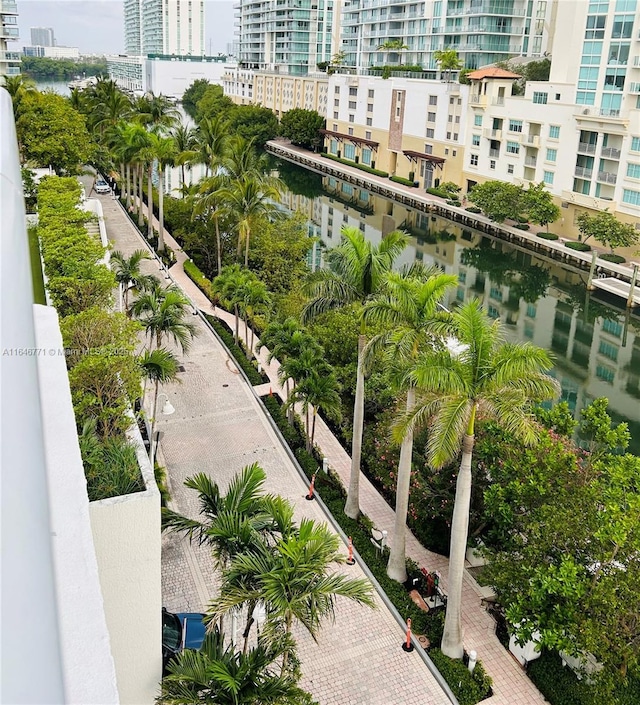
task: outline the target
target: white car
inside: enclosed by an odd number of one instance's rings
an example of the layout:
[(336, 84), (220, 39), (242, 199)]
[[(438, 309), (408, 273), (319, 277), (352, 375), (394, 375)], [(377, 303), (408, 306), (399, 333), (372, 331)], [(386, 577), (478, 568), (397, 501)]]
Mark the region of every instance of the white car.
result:
[(98, 179), (95, 184), (94, 189), (97, 194), (107, 194), (111, 193), (111, 188), (107, 182), (102, 179)]

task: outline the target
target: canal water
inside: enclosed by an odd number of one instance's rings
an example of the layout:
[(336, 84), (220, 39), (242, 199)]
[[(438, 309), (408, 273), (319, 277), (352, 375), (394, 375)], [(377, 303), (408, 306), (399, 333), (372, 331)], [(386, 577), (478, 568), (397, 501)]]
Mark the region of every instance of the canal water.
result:
[(308, 218), (310, 233), (320, 240), (308, 257), (312, 269), (322, 266), (322, 246), (333, 247), (340, 243), (342, 226), (359, 228), (375, 244), (394, 229), (402, 229), (410, 235), (409, 244), (400, 259), (399, 265), (420, 261), (457, 276), (460, 284), (445, 303), (450, 308), (472, 298), (480, 298), (490, 317), (502, 320), (507, 337), (514, 341), (528, 341), (552, 352), (555, 362), (554, 375), (562, 386), (562, 397), (577, 417), (581, 409), (597, 397), (609, 398), (609, 412), (615, 421), (628, 421), (632, 437), (632, 451), (640, 455), (640, 309), (626, 310), (624, 300), (586, 290), (587, 272), (555, 261), (521, 247), (478, 232), (446, 219), (413, 209), (335, 178), (318, 174), (300, 166), (277, 160), (276, 167), (287, 187), (283, 200), (283, 208), (302, 211)]

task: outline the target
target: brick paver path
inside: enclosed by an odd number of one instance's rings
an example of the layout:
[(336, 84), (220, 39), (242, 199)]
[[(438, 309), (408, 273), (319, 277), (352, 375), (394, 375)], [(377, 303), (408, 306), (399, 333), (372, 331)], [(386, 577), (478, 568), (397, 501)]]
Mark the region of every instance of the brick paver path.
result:
[[(163, 433), (162, 452), (168, 469), (173, 505), (179, 511), (191, 517), (197, 517), (197, 495), (183, 486), (185, 478), (199, 472), (208, 472), (224, 489), (231, 477), (246, 465), (257, 461), (267, 472), (266, 490), (285, 496), (294, 503), (297, 521), (306, 516), (322, 522), (325, 518), (318, 504), (302, 499), (307, 489), (265, 417), (255, 396), (215, 338), (197, 316), (194, 321), (199, 333), (188, 355), (179, 355), (186, 371), (180, 374), (181, 383), (163, 387), (175, 409), (174, 415), (159, 418), (157, 427)], [(337, 600), (335, 623), (327, 622), (320, 632), (317, 645), (302, 629), (295, 631), (304, 675), (301, 684), (323, 705), (405, 705), (412, 702), (443, 705), (449, 702), (416, 651), (407, 655), (401, 648), (403, 633), (377, 596), (378, 609), (373, 611), (342, 599)], [(168, 534), (163, 539), (163, 599), (167, 609), (203, 611), (216, 589), (216, 580), (209, 550)], [(144, 244), (117, 201), (103, 196), (102, 202), (108, 234), (115, 247), (128, 255)], [(184, 274), (182, 263), (185, 258), (171, 238), (167, 238), (168, 245), (176, 249), (178, 264), (171, 268), (171, 275), (198, 307), (213, 313), (213, 307)], [(352, 576), (364, 576), (358, 565), (339, 569)], [(160, 274), (157, 261), (150, 261), (143, 264), (148, 273)]]

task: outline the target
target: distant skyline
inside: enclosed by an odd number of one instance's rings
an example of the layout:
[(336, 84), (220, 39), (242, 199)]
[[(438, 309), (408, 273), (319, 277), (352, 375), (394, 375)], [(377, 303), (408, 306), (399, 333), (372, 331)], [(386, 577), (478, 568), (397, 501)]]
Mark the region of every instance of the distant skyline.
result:
[[(67, 46), (78, 47), (81, 54), (121, 54), (124, 50), (123, 0), (17, 0), (20, 37), (18, 42), (10, 44), (10, 48), (30, 45), (30, 27), (52, 27), (58, 46)], [(206, 28), (205, 32), (207, 53), (225, 53), (227, 44), (233, 42), (233, 2), (229, 0), (205, 0)]]

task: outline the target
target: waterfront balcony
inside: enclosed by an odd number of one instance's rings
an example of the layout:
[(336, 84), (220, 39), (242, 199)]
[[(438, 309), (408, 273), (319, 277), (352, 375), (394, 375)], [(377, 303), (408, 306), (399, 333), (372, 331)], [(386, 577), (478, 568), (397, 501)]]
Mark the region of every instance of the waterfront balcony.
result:
[(528, 134), (523, 137), (523, 144), (530, 147), (539, 148), (540, 142), (540, 136), (538, 135)]
[(485, 128), (483, 131), (483, 136), (489, 139), (502, 140), (502, 130), (500, 129)]
[(490, 149), (489, 152), (489, 156), (492, 158), (499, 158), (500, 154), (500, 150), (498, 149)]
[(616, 184), (617, 180), (617, 174), (609, 172), (603, 171), (599, 171), (597, 175), (597, 181), (602, 183), (611, 184)]
[(588, 167), (576, 166), (574, 173), (575, 177), (583, 179), (590, 179), (593, 174), (593, 169)]
[(537, 163), (537, 158), (534, 156), (529, 156), (525, 157), (525, 165), (528, 167), (535, 167)]
[(595, 154), (596, 148), (596, 144), (590, 143), (579, 143), (578, 148), (578, 152), (586, 154)]
[(603, 198), (599, 198), (566, 190), (561, 191), (561, 198), (571, 204), (592, 209), (603, 210), (608, 209), (614, 212), (617, 208), (617, 202)]
[(16, 15), (18, 14), (17, 3), (13, 0), (0, 0), (0, 14), (11, 14)]

